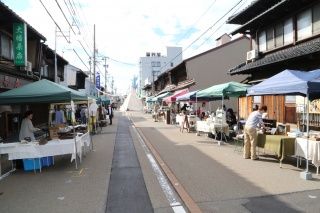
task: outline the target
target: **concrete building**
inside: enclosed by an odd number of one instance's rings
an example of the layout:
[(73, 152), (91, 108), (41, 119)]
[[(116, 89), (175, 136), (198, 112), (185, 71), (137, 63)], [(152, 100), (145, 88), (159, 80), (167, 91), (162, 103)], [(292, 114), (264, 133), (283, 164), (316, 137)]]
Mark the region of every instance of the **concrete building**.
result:
[(140, 57), (140, 63), (139, 84), (139, 90), (141, 95), (143, 96), (145, 94), (141, 94), (141, 89), (146, 85), (150, 84), (156, 80), (158, 75), (174, 67), (180, 63), (181, 63), (182, 59), (182, 48), (180, 47), (167, 47), (167, 54), (168, 55), (164, 56), (159, 52), (147, 52), (145, 57)]

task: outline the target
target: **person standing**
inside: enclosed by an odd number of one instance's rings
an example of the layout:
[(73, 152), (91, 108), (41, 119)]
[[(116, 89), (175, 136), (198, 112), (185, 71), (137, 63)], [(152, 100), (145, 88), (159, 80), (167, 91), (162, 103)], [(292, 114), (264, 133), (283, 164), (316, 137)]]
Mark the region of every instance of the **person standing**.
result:
[(41, 130), (39, 128), (35, 128), (32, 123), (33, 113), (31, 110), (27, 110), (29, 111), (26, 111), (24, 119), (22, 121), (20, 130), (19, 135), (19, 139), (20, 141), (25, 139), (29, 137), (32, 141), (35, 140), (34, 132)]
[(113, 111), (113, 110), (110, 104), (108, 106), (107, 112), (109, 116), (110, 124), (111, 125), (112, 125)]
[(256, 111), (251, 112), (246, 122), (244, 129), (244, 156), (242, 156), (246, 159), (248, 159), (251, 157), (252, 160), (256, 160), (259, 159), (256, 155), (257, 134), (257, 128), (260, 127), (265, 127), (262, 118), (262, 114), (266, 112), (267, 112), (267, 106), (263, 105)]

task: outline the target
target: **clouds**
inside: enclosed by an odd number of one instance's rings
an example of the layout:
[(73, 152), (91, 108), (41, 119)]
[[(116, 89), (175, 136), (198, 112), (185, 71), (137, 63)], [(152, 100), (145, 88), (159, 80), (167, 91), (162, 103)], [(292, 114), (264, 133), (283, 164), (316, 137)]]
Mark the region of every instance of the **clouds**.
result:
[[(108, 71), (114, 77), (116, 86), (118, 91), (125, 92), (128, 87), (133, 76), (139, 72), (139, 57), (145, 56), (145, 52), (160, 52), (165, 55), (166, 46), (180, 46), (184, 49), (232, 7), (239, 0), (200, 0), (196, 1), (190, 0), (164, 0), (160, 1), (148, 0), (121, 0), (117, 1), (103, 0), (57, 0), (70, 23), (75, 22), (79, 27), (81, 32), (80, 36), (75, 35), (70, 30), (71, 42), (69, 45), (63, 37), (59, 36), (57, 41), (57, 51), (72, 64), (86, 71), (88, 66), (84, 66), (83, 62), (88, 64), (89, 58), (77, 39), (81, 41), (87, 52), (91, 55), (93, 51), (93, 24), (96, 24), (96, 46), (101, 56), (107, 56), (116, 60), (137, 65), (132, 66), (108, 60), (109, 67)], [(4, 3), (20, 15), (30, 24), (47, 38), (47, 43), (52, 49), (54, 46), (54, 37), (55, 28), (54, 24), (41, 4), (39, 0), (24, 0), (23, 3), (16, 1), (4, 0)], [(210, 32), (204, 36), (193, 46), (183, 53), (183, 58), (187, 58), (200, 52), (214, 47), (214, 39), (219, 36), (224, 32), (228, 32), (235, 26), (225, 26), (208, 39)], [(63, 31), (68, 31), (69, 27), (67, 23), (55, 1), (51, 0), (41, 0), (45, 5)], [(75, 49), (82, 59), (82, 63), (72, 49)], [(104, 70), (102, 62), (98, 65), (101, 71)], [(209, 39), (200, 48), (196, 48), (206, 40)], [(75, 32), (79, 31), (76, 26), (72, 26)], [(242, 7), (246, 6), (250, 1), (247, 0)], [(216, 29), (216, 25), (211, 31), (212, 32)]]

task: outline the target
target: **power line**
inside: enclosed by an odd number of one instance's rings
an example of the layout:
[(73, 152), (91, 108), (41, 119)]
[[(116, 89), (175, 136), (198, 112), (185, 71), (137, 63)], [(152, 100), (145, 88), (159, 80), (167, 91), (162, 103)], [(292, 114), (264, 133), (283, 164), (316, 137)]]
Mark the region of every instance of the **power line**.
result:
[[(237, 2), (235, 6), (234, 6), (226, 13), (221, 17), (212, 25), (207, 29), (199, 36), (184, 49), (179, 53), (172, 59), (168, 62), (170, 63), (172, 62), (179, 56), (188, 49), (203, 36), (217, 24), (221, 20), (236, 7), (244, 0), (239, 0), (241, 1)], [(167, 66), (165, 65), (160, 68), (160, 71), (165, 67)]]
[[(74, 35), (77, 35), (75, 31), (74, 31), (72, 26), (66, 16), (60, 5), (57, 0), (55, 0), (55, 1), (59, 8), (65, 19), (72, 31), (73, 31)], [(77, 40), (80, 44), (83, 49), (90, 58), (90, 55), (84, 47), (80, 40), (77, 39)]]
[[(72, 18), (79, 31), (80, 32), (78, 33), (83, 35), (83, 32), (81, 31), (79, 26), (81, 25), (81, 24), (77, 18), (76, 12), (72, 5), (72, 2), (71, 4), (70, 0), (68, 1), (70, 5), (70, 8), (68, 5), (66, 1), (67, 0), (64, 0), (64, 2), (66, 6), (68, 9), (68, 11)], [(90, 51), (91, 47), (88, 44), (85, 38), (86, 37), (82, 37), (84, 42)], [(91, 52), (90, 54), (85, 50), (88, 56), (90, 57)], [(84, 48), (82, 43), (81, 42), (81, 46)], [(87, 36), (87, 34), (85, 33), (84, 34)], [(83, 31), (85, 32), (87, 31)]]
[[(54, 22), (56, 26), (64, 37), (69, 44), (70, 42), (65, 35), (60, 27), (52, 16), (51, 14), (41, 0), (39, 0), (42, 5), (52, 20)], [(73, 30), (62, 9), (58, 3), (57, 0), (56, 1), (56, 2), (58, 5), (58, 6), (63, 14), (63, 15), (71, 28)], [(73, 49), (75, 53), (77, 56), (86, 67), (88, 70), (88, 67), (81, 58), (75, 50)], [(78, 40), (78, 41), (82, 47), (83, 49), (88, 55), (90, 58), (90, 56), (86, 50), (83, 46), (81, 42), (81, 41)], [(77, 34), (73, 31), (75, 35)]]
[(184, 38), (190, 33), (192, 29), (191, 27), (196, 25), (207, 12), (211, 9), (214, 4), (215, 4), (216, 0), (214, 0), (212, 4), (211, 2), (211, 4), (201, 16), (192, 24), (191, 25), (191, 26), (187, 32), (180, 38), (180, 41)]
[(39, 0), (42, 5), (50, 17), (55, 24), (57, 28), (58, 27), (59, 30), (64, 37), (69, 44), (70, 42), (64, 34), (60, 27), (54, 19), (50, 13), (45, 6), (41, 0)]
[(65, 14), (57, 0), (55, 0), (56, 3), (64, 17), (69, 26), (73, 32), (75, 34), (76, 34), (72, 27)]
[(135, 64), (121, 61), (108, 57), (107, 58), (115, 62), (126, 65), (131, 66), (138, 66), (138, 64)]
[(87, 69), (90, 70), (89, 68), (78, 54), (74, 48), (73, 49), (74, 52), (80, 60)]
[[(196, 50), (208, 41), (214, 34), (226, 24), (226, 21), (224, 22), (211, 34), (210, 35), (210, 36), (206, 38), (204, 42), (199, 45), (195, 50)], [(231, 15), (231, 16), (235, 14), (248, 0), (244, 1), (239, 7), (239, 8), (236, 9)]]

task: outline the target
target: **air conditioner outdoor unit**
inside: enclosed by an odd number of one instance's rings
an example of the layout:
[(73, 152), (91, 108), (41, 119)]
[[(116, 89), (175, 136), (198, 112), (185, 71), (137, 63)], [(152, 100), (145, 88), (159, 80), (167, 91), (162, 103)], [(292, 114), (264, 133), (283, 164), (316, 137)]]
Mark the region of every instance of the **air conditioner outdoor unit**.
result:
[(32, 71), (32, 63), (28, 61), (27, 62), (26, 70), (30, 72)]
[(252, 50), (247, 52), (247, 58), (246, 56), (247, 61), (257, 59), (258, 57), (258, 51), (256, 50)]

